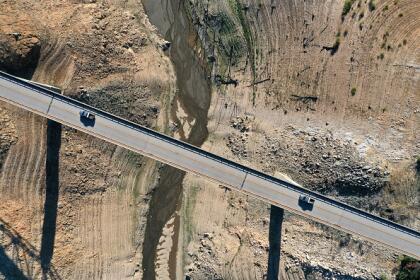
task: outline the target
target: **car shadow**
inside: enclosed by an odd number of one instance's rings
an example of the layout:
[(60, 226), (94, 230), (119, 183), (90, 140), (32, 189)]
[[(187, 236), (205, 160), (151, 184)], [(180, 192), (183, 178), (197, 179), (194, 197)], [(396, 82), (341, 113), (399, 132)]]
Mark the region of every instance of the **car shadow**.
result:
[(92, 119), (94, 120), (84, 117), (80, 116), (80, 121), (84, 126), (89, 127), (93, 127), (95, 124), (95, 119)]
[(45, 191), (44, 214), (41, 243), (40, 256), (43, 279), (46, 279), (50, 266), (53, 254), (56, 230), (57, 210), (58, 206), (59, 188), (59, 157), (61, 142), (61, 134), (62, 128), (61, 124), (51, 120), (48, 120), (47, 131), (47, 144), (46, 167)]
[(313, 204), (311, 204), (301, 200), (299, 200), (298, 203), (299, 207), (304, 211), (312, 211), (313, 209)]

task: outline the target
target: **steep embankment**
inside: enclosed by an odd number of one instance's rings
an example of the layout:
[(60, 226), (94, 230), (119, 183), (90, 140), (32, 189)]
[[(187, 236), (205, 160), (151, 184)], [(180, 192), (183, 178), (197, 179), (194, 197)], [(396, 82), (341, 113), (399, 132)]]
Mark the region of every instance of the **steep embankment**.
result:
[[(419, 4), (415, 1), (350, 1), (346, 9), (343, 1), (206, 1), (196, 0), (187, 2), (191, 18), (199, 34), (209, 62), (213, 67), (214, 89), (209, 117), (210, 137), (204, 148), (272, 174), (286, 173), (302, 185), (338, 197), (342, 200), (394, 220), (418, 228), (418, 176), (415, 169), (415, 158), (420, 152), (418, 133), (420, 95)], [(262, 278), (267, 270), (269, 212), (266, 205), (244, 196), (211, 184), (188, 174), (185, 180), (184, 226), (185, 272), (194, 278), (219, 277), (231, 279), (247, 279)], [(384, 248), (290, 215), (285, 220), (283, 239), (283, 273), (312, 275), (319, 278), (349, 277), (369, 279), (383, 275), (390, 276), (397, 262), (396, 255)]]
[[(25, 275), (32, 279), (40, 279), (44, 273), (53, 279), (87, 279), (98, 278), (121, 279), (141, 276), (142, 246), (150, 191), (154, 185), (157, 169), (155, 162), (68, 128), (63, 127), (2, 102), (0, 109), (1, 116), (0, 177), (0, 262), (0, 274), (7, 278)], [(73, 1), (3, 1), (0, 6), (0, 69), (41, 82), (55, 85), (64, 89), (64, 93), (137, 122), (164, 131), (168, 124), (170, 103), (175, 90), (175, 80), (171, 64), (159, 48), (162, 41), (153, 30), (139, 4), (116, 1), (100, 3), (77, 3)]]

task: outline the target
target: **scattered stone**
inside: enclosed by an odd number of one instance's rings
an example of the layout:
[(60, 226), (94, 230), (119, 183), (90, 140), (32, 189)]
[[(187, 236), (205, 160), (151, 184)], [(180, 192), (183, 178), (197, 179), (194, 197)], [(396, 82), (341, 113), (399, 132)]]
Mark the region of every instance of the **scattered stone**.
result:
[(171, 42), (165, 41), (165, 42), (161, 44), (161, 47), (163, 51), (167, 51), (171, 46)]

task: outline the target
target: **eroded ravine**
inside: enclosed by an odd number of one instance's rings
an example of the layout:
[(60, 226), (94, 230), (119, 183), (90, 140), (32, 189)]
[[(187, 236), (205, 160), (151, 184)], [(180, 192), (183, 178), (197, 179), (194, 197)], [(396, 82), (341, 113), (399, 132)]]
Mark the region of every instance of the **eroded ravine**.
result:
[[(172, 108), (172, 117), (176, 125), (175, 136), (196, 146), (201, 146), (207, 137), (207, 115), (210, 102), (210, 85), (204, 68), (192, 47), (194, 33), (184, 9), (182, 1), (176, 0), (162, 0), (158, 1), (152, 0), (143, 0), (146, 12), (152, 24), (156, 26), (165, 39), (171, 43), (168, 54), (175, 68), (178, 90)], [(159, 183), (154, 192), (150, 204), (150, 208), (147, 221), (143, 254), (143, 279), (156, 279), (165, 276), (175, 280), (176, 262), (176, 253), (179, 225), (179, 217), (176, 211), (181, 202), (182, 183), (185, 172), (165, 165), (161, 170)], [(162, 275), (156, 275), (157, 268), (165, 270)], [(159, 250), (167, 250), (163, 253)]]

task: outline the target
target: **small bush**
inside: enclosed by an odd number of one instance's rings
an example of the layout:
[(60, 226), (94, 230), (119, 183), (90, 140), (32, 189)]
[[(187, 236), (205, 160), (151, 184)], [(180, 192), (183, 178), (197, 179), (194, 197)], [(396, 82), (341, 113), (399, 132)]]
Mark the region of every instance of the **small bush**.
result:
[(345, 38), (348, 34), (348, 31), (346, 29), (343, 33), (343, 35)]
[(356, 95), (357, 90), (354, 86), (351, 90), (351, 95), (354, 96)]
[(397, 16), (401, 18), (402, 16), (403, 18), (403, 13), (401, 13)]
[(340, 41), (340, 37), (336, 37), (336, 40), (333, 46), (332, 47), (333, 50), (337, 51), (340, 45), (341, 39)]
[(400, 267), (398, 272), (396, 276), (396, 280), (415, 280), (420, 279), (420, 262), (413, 258), (406, 256), (405, 256), (401, 259), (400, 263)]
[(419, 174), (420, 172), (420, 156), (418, 156), (416, 160), (416, 170)]
[(377, 57), (382, 60), (384, 59), (384, 54), (382, 53)]
[(346, 0), (343, 7), (342, 16), (344, 16), (348, 14), (351, 9), (352, 6), (355, 0)]
[(388, 5), (385, 5), (383, 9), (384, 13), (386, 10), (387, 12), (389, 8)]
[(369, 12), (370, 10), (371, 12), (375, 10), (376, 8), (376, 2), (375, 4), (374, 0), (370, 0), (368, 3)]
[(405, 38), (403, 41), (403, 42), (404, 47), (407, 43), (407, 40)]
[(379, 279), (382, 280), (388, 280), (388, 277), (386, 275), (382, 274)]
[(341, 236), (339, 240), (339, 247), (342, 248), (348, 246), (351, 240), (351, 238), (350, 234), (346, 234), (342, 236)]

